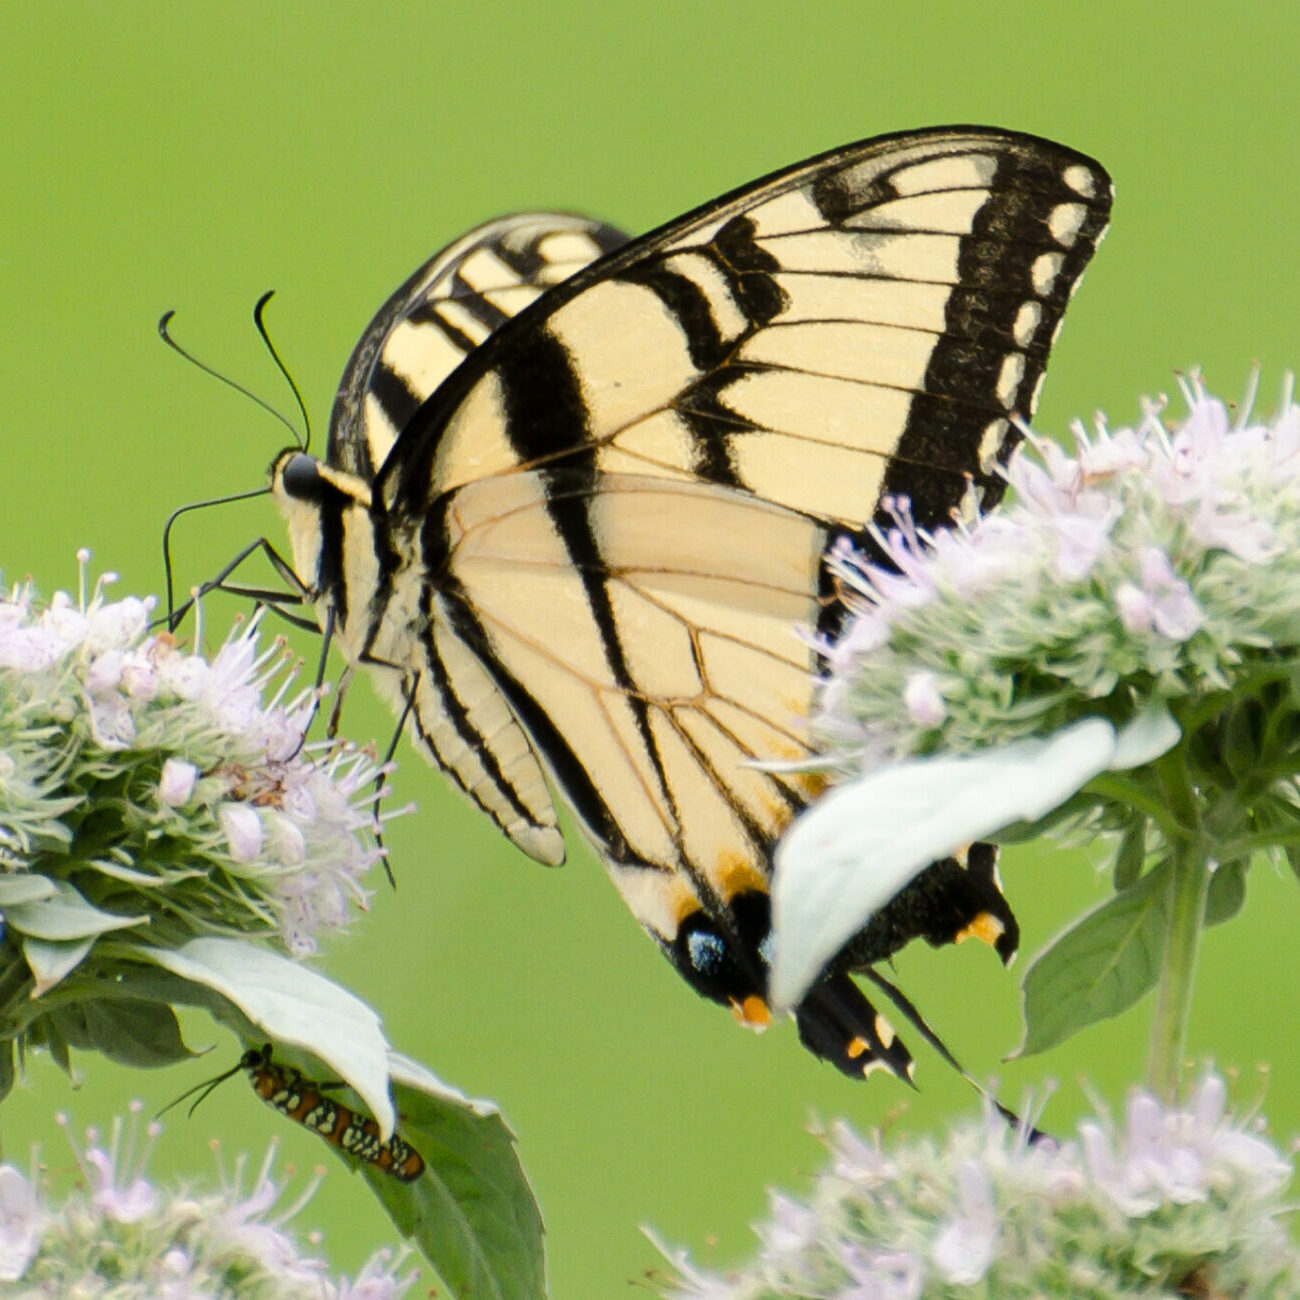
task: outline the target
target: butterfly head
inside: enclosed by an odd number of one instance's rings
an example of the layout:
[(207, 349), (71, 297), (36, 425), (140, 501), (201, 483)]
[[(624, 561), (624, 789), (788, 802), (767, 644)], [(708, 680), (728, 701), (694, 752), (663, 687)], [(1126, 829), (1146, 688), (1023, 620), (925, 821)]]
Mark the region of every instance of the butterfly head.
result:
[(297, 447), (291, 447), (279, 453), (269, 468), (270, 491), (286, 521), (290, 538), (295, 570), (308, 586), (320, 589), (322, 585), (321, 565), (326, 553), (322, 539), (332, 526), (334, 531), (349, 512), (359, 510), (368, 513), (371, 503), (371, 493), (368, 485), (358, 477), (333, 468)]

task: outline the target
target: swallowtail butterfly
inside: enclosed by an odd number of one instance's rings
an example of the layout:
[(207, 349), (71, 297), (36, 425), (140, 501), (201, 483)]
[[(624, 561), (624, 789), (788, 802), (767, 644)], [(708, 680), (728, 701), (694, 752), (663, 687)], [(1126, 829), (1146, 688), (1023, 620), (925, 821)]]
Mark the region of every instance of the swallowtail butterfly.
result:
[[(997, 503), (1020, 418), (1030, 417), (1063, 311), (1107, 223), (1112, 186), (1097, 162), (1045, 139), (987, 128), (951, 127), (886, 136), (842, 147), (734, 191), (636, 240), (578, 216), (541, 213), (502, 218), (472, 231), (422, 266), (385, 304), (357, 346), (340, 386), (323, 461), (291, 448), (274, 461), (271, 487), (289, 523), (294, 565), (322, 625), (400, 710), (413, 743), (526, 854), (553, 865), (565, 855), (551, 791), (572, 808), (634, 915), (690, 985), (753, 1027), (765, 1026), (770, 862), (776, 839), (819, 789), (812, 774), (756, 768), (751, 761), (803, 759), (818, 660), (798, 625), (835, 635), (842, 612), (822, 557), (843, 535), (878, 553), (867, 524), (890, 525), (885, 501), (904, 496), (922, 529)], [(997, 881), (993, 849), (982, 844), (927, 869), (847, 946), (795, 1012), (804, 1044), (851, 1076), (882, 1066), (910, 1078), (911, 1056), (851, 978), (919, 936), (936, 945), (975, 933), (1010, 960), (1019, 932)]]

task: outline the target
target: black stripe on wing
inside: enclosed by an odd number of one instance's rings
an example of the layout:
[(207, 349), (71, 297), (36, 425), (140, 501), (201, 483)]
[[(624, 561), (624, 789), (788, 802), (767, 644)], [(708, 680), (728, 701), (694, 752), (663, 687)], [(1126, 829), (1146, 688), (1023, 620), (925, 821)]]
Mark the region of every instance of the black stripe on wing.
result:
[[(677, 821), (671, 788), (650, 726), (649, 707), (629, 669), (607, 584), (609, 567), (598, 542), (589, 510), (598, 475), (591, 460), (567, 460), (562, 466), (540, 469), (548, 485), (546, 508), (574, 568), (580, 573), (590, 612), (598, 630), (607, 663), (615, 682), (626, 693), (645, 752), (656, 774), (660, 795)], [(501, 384), (507, 436), (523, 464), (543, 459), (556, 442), (579, 446), (585, 439), (584, 404), (574, 359), (551, 335), (539, 331), (503, 358), (497, 372)]]

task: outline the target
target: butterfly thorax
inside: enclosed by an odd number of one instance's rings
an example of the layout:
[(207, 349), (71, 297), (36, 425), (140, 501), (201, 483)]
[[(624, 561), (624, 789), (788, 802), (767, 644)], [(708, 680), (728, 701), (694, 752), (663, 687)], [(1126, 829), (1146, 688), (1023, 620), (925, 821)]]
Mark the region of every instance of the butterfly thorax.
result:
[(323, 463), (295, 448), (281, 452), (271, 467), (271, 491), (287, 522), (295, 571), (314, 606), (321, 628), (331, 626), (331, 635), (349, 662), (370, 666), (403, 668), (406, 660), (400, 646), (407, 644), (419, 617), (417, 596), (403, 604), (401, 593), (417, 589), (402, 581), (402, 570), (411, 566), (401, 557), (408, 552), (373, 502), (370, 487), (359, 477)]

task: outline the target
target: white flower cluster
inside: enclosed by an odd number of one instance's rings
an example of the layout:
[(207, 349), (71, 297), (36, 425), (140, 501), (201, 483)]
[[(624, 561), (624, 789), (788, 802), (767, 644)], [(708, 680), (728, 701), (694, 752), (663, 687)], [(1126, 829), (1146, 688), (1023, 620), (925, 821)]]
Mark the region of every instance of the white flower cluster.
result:
[(701, 1269), (676, 1252), (671, 1258), (679, 1277), (664, 1294), (675, 1300), (777, 1300), (782, 1296), (826, 1300), (933, 1300), (970, 1292), (1006, 1300), (1038, 1300), (1043, 1296), (1130, 1297), (1141, 1293), (1295, 1297), (1300, 1257), (1283, 1227), (1288, 1209), (1282, 1198), (1293, 1168), (1265, 1138), (1225, 1116), (1226, 1089), (1220, 1077), (1209, 1073), (1198, 1086), (1186, 1109), (1166, 1109), (1147, 1092), (1133, 1093), (1122, 1128), (1107, 1115), (1080, 1124), (1077, 1141), (1029, 1143), (994, 1114), (952, 1130), (944, 1147), (921, 1140), (886, 1151), (878, 1136), (867, 1142), (839, 1122), (829, 1135), (830, 1161), (807, 1204), (773, 1193), (767, 1222), (757, 1227), (760, 1248), (753, 1263), (727, 1274)]
[[(291, 691), (293, 679), (282, 643), (258, 649), (259, 617), (232, 633), (210, 662), (177, 646), (170, 636), (147, 632), (152, 601), (104, 599), (110, 574), (77, 601), (62, 592), (38, 609), (29, 583), (0, 600), (0, 865), (8, 875), (0, 900), (11, 928), (41, 943), (60, 936), (81, 943), (90, 935), (128, 926), (146, 942), (176, 943), (200, 934), (276, 934), (291, 956), (313, 953), (318, 933), (344, 925), (353, 906), (366, 907), (362, 877), (380, 857), (369, 789), (381, 771), (366, 754), (328, 744), (303, 745), (314, 702), (311, 690)], [(78, 908), (86, 924), (67, 933), (39, 914), (53, 906)]]
[(1093, 435), (1076, 424), (1074, 456), (1034, 435), (1008, 472), (1015, 500), (971, 526), (926, 535), (914, 529), (905, 501), (895, 502), (896, 527), (875, 537), (893, 567), (872, 564), (844, 546), (832, 561), (856, 614), (836, 643), (820, 646), (831, 669), (814, 723), (829, 762), (847, 775), (936, 748), (960, 753), (1054, 731), (1076, 717), (1105, 712), (1120, 724), (1148, 703), (1233, 687), (1261, 655), (1300, 645), (1300, 410), (1285, 391), (1280, 413), (1269, 423), (1250, 423), (1248, 406), (1233, 424), (1224, 405), (1193, 380), (1184, 387), (1190, 415), (1170, 431), (1152, 406), (1138, 426), (1111, 433), (1100, 420)]
[(75, 1295), (90, 1300), (131, 1295), (166, 1300), (236, 1294), (245, 1300), (400, 1300), (419, 1277), (416, 1272), (398, 1275), (407, 1253), (375, 1252), (355, 1280), (330, 1278), (324, 1259), (304, 1253), (285, 1225), (306, 1206), (321, 1181), (320, 1173), (288, 1208), (278, 1205), (284, 1189), (271, 1178), (275, 1143), (245, 1189), (245, 1157), (238, 1157), (229, 1173), (219, 1164), (219, 1189), (157, 1188), (144, 1176), (161, 1125), (148, 1124), (142, 1143), (136, 1103), (129, 1125), (116, 1118), (107, 1144), (91, 1129), (82, 1149), (69, 1136), (83, 1184), (58, 1202), (35, 1169), (27, 1176), (12, 1165), (0, 1164), (0, 1289), (15, 1300)]

